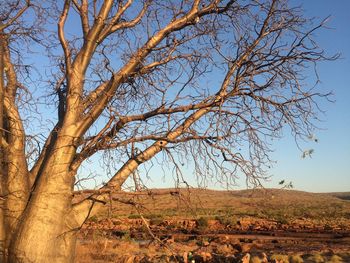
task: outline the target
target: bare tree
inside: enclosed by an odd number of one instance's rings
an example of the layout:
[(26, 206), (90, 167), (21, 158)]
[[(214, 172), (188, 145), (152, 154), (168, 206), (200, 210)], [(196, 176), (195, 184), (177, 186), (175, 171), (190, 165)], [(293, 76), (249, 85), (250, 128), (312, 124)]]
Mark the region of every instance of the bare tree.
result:
[[(284, 128), (288, 126), (295, 138), (305, 138), (312, 133), (318, 111), (317, 98), (329, 96), (303, 84), (308, 67), (327, 57), (312, 39), (312, 33), (323, 25), (312, 26), (309, 19), (303, 17), (300, 9), (289, 7), (287, 1), (279, 0), (221, 0), (165, 1), (159, 0), (129, 1), (68, 0), (42, 4), (33, 0), (12, 0), (0, 8), (0, 96), (1, 196), (0, 233), (2, 262), (48, 262), (73, 262), (76, 233), (85, 220), (101, 207), (111, 191), (118, 191), (129, 176), (136, 172), (139, 166), (157, 156), (179, 168), (183, 159), (192, 158), (197, 175), (202, 177), (215, 176), (223, 182), (232, 182), (239, 175), (245, 175), (249, 183), (256, 185), (266, 176), (265, 170), (269, 164), (270, 138), (280, 137)], [(27, 67), (23, 66), (26, 57), (36, 55), (28, 52), (33, 46), (48, 57), (52, 66), (44, 75), (47, 95), (54, 94), (57, 100), (47, 104), (57, 109), (57, 121), (44, 140), (39, 139), (35, 121), (25, 121), (30, 111), (24, 109), (23, 94), (30, 94), (34, 86), (28, 79)], [(108, 158), (114, 172), (107, 183), (80, 202), (73, 203), (74, 186), (79, 167), (95, 154)], [(57, 31), (52, 28), (52, 19), (57, 25)], [(32, 59), (32, 64), (41, 62)]]

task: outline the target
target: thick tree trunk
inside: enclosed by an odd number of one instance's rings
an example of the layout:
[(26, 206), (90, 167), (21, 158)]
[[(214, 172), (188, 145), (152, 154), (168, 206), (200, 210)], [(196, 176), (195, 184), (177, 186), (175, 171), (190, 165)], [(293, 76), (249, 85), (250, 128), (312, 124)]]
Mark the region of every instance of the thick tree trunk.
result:
[(3, 262), (5, 259), (5, 241), (6, 237), (5, 230), (5, 201), (4, 196), (5, 192), (5, 178), (6, 170), (5, 159), (5, 155), (4, 136), (4, 94), (5, 90), (4, 75), (3, 42), (4, 41), (2, 36), (3, 32), (0, 30), (0, 262)]
[(72, 262), (73, 255), (69, 255), (71, 251), (74, 252), (73, 245), (74, 239), (65, 219), (70, 206), (70, 198), (57, 193), (54, 196), (46, 193), (37, 194), (37, 195), (26, 211), (21, 224), (13, 239), (9, 249), (9, 262), (35, 262), (42, 263), (50, 261), (51, 262)]
[[(4, 200), (1, 196), (0, 199), (0, 262), (4, 262), (5, 260), (5, 246), (6, 234), (4, 220), (5, 222), (5, 214), (4, 212), (5, 204)], [(2, 195), (4, 193), (3, 184), (2, 185), (4, 175), (0, 171), (0, 181), (1, 179), (0, 186), (0, 195)], [(1, 155), (0, 158), (1, 160)], [(0, 165), (1, 167), (1, 163)]]
[(24, 212), (19, 225), (11, 240), (9, 251), (9, 262), (34, 262), (38, 263), (51, 262), (73, 262), (74, 257), (75, 237), (77, 226), (70, 214), (72, 207), (72, 193), (74, 181), (74, 174), (68, 168), (75, 151), (73, 144), (73, 137), (61, 134), (44, 162), (33, 189), (26, 208)]

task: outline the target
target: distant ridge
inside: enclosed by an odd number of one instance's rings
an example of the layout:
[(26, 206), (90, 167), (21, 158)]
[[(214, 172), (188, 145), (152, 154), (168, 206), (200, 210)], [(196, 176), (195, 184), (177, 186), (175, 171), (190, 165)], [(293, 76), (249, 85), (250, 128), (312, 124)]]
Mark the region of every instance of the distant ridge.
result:
[(350, 192), (337, 192), (333, 193), (327, 193), (330, 195), (338, 198), (343, 200), (347, 200), (350, 201)]
[(199, 188), (165, 188), (161, 189), (149, 189), (136, 192), (119, 192), (113, 194), (112, 211), (117, 216), (126, 216), (133, 213), (137, 213), (137, 211), (130, 203), (138, 204), (142, 208), (144, 213), (160, 214), (166, 216), (182, 216), (186, 215), (207, 216), (225, 215), (248, 216), (267, 218), (318, 218), (339, 219), (343, 218), (347, 220), (350, 219), (350, 192), (338, 193), (315, 193), (286, 189), (259, 189), (237, 190), (215, 190)]

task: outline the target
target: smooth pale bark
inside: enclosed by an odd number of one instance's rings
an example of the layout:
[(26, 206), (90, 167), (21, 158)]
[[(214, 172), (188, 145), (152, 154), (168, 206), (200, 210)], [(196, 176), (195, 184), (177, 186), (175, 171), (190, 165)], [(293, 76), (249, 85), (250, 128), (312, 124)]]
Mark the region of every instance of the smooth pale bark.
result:
[[(5, 200), (2, 210), (5, 217), (3, 223), (5, 234), (5, 250), (8, 248), (15, 231), (22, 218), (24, 209), (27, 205), (29, 194), (28, 167), (25, 155), (25, 133), (22, 120), (19, 113), (18, 107), (16, 104), (16, 97), (19, 81), (18, 83), (15, 67), (11, 60), (8, 35), (2, 33), (1, 38), (1, 57), (3, 65), (2, 74), (2, 89), (3, 93), (2, 98), (2, 113), (3, 137), (1, 137), (2, 147), (4, 154), (3, 160), (6, 167), (6, 173), (2, 182), (6, 185), (3, 188), (3, 193)], [(5, 251), (5, 262), (7, 252)]]
[(61, 133), (58, 138), (54, 147), (47, 159), (41, 172), (39, 172), (37, 181), (34, 188), (20, 224), (13, 240), (10, 246), (10, 255), (9, 262), (36, 262), (40, 263), (48, 262), (48, 258), (52, 262), (71, 262), (73, 256), (74, 248), (72, 247), (75, 240), (72, 237), (72, 232), (76, 226), (72, 223), (72, 219), (67, 217), (71, 208), (74, 177), (71, 173), (68, 168), (75, 151), (72, 137), (65, 133)]
[(7, 176), (5, 180), (7, 185), (6, 194), (6, 208), (5, 212), (6, 216), (5, 224), (7, 231), (8, 238), (5, 239), (8, 246), (10, 238), (15, 230), (25, 208), (26, 207), (29, 194), (29, 185), (27, 165), (25, 154), (25, 142), (24, 129), (20, 120), (19, 114), (16, 108), (12, 107), (13, 103), (9, 103), (8, 99), (5, 99), (6, 116), (9, 118), (8, 123), (10, 134), (7, 136), (10, 147), (7, 149), (5, 158), (7, 165)]
[[(4, 199), (0, 197), (0, 262), (5, 262), (5, 244), (6, 234), (4, 221), (5, 217), (4, 209), (5, 205)], [(2, 182), (3, 182), (4, 175), (3, 170), (4, 169), (3, 164), (0, 164), (1, 165), (0, 178), (1, 182), (0, 183), (0, 195), (3, 195), (4, 191), (4, 186)], [(2, 158), (1, 154), (0, 157), (1, 158)]]
[(0, 31), (0, 262), (5, 262), (5, 241), (6, 237), (5, 228), (5, 202), (4, 198), (5, 190), (5, 182), (6, 168), (5, 161), (4, 157), (5, 145), (2, 144), (5, 142), (3, 131), (4, 127), (4, 89), (5, 91), (4, 82), (4, 72), (3, 49), (3, 39), (2, 34), (1, 36), (2, 31)]
[[(0, 242), (0, 262), (5, 262), (5, 244), (6, 234), (4, 222), (5, 216), (4, 211), (5, 203), (3, 199), (1, 197), (0, 202)], [(0, 187), (0, 195), (2, 195), (4, 191), (3, 186), (3, 184), (1, 184)], [(2, 182), (3, 178), (3, 173), (1, 173), (0, 175), (0, 179)]]

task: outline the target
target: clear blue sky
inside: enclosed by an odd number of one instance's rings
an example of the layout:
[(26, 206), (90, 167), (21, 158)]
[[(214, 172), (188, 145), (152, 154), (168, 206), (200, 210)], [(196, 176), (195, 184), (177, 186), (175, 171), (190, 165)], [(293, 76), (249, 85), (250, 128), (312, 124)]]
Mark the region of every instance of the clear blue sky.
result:
[(276, 152), (272, 155), (278, 162), (272, 172), (274, 176), (273, 182), (275, 183), (280, 179), (286, 179), (293, 182), (296, 189), (317, 192), (340, 191), (350, 191), (350, 27), (350, 18), (349, 14), (350, 6), (350, 1), (346, 0), (338, 0), (334, 1), (322, 0), (309, 0), (307, 1), (299, 1), (302, 5), (307, 16), (323, 18), (329, 15), (331, 16), (330, 20), (327, 25), (331, 29), (318, 31), (316, 38), (321, 46), (330, 54), (340, 52), (342, 57), (335, 62), (322, 63), (318, 66), (321, 82), (319, 89), (334, 91), (334, 95), (335, 103), (323, 104), (323, 109), (326, 110), (326, 115), (322, 117), (325, 121), (320, 125), (325, 130), (320, 130), (316, 135), (320, 143), (309, 143), (304, 146), (316, 150), (311, 158), (302, 159), (299, 152), (291, 138), (283, 138), (276, 146)]
[[(307, 142), (301, 145), (304, 149), (314, 149), (314, 153), (311, 158), (301, 158), (302, 153), (297, 147), (293, 138), (286, 132), (284, 138), (274, 144), (275, 151), (271, 156), (277, 162), (269, 172), (272, 176), (270, 182), (266, 182), (266, 187), (279, 187), (278, 182), (282, 180), (291, 181), (295, 189), (313, 192), (323, 192), (350, 191), (350, 17), (350, 0), (338, 0), (334, 1), (324, 0), (292, 0), (292, 5), (301, 4), (307, 17), (314, 17), (320, 21), (327, 17), (331, 16), (327, 24), (328, 29), (319, 30), (315, 35), (320, 46), (326, 50), (328, 54), (341, 53), (341, 58), (336, 61), (318, 64), (318, 70), (321, 82), (318, 88), (323, 91), (333, 91), (335, 103), (322, 103), (322, 108), (327, 113), (320, 116), (324, 121), (319, 125), (322, 129), (315, 134), (319, 142)], [(153, 178), (147, 186), (154, 187), (168, 187), (173, 182), (173, 178), (167, 178), (163, 181)], [(244, 177), (239, 182), (238, 189), (245, 188)], [(217, 184), (207, 184), (211, 188), (219, 188)], [(196, 185), (195, 180), (190, 179), (192, 186)], [(157, 173), (155, 168), (150, 175)]]

